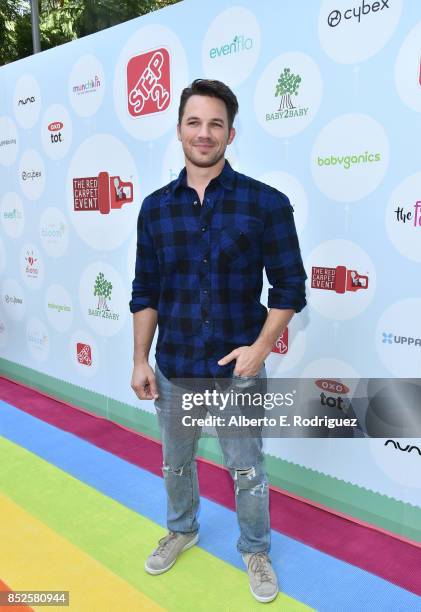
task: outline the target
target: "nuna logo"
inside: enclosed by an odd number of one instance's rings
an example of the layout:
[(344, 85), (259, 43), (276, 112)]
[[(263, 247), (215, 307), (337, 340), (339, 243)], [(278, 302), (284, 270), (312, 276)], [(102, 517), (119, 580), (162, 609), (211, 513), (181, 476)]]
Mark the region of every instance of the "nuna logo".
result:
[(218, 47), (214, 47), (209, 50), (209, 57), (213, 59), (246, 51), (253, 49), (253, 39), (245, 36), (244, 34), (236, 34), (231, 42), (225, 43)]
[(421, 347), (421, 338), (408, 337), (399, 335), (395, 335), (394, 333), (390, 332), (382, 332), (382, 343), (387, 344), (400, 344), (404, 345), (417, 347)]
[(420, 457), (421, 455), (421, 450), (418, 446), (414, 445), (407, 444), (405, 447), (402, 447), (400, 443), (395, 441), (391, 439), (388, 439), (385, 443), (384, 445), (386, 446), (390, 443), (396, 450), (400, 450), (401, 452), (405, 452), (410, 453), (415, 450)]
[(29, 103), (34, 103), (35, 101), (35, 97), (33, 96), (29, 96), (31, 97), (27, 97), (24, 101), (23, 99), (19, 99), (18, 104), (18, 106), (24, 106)]

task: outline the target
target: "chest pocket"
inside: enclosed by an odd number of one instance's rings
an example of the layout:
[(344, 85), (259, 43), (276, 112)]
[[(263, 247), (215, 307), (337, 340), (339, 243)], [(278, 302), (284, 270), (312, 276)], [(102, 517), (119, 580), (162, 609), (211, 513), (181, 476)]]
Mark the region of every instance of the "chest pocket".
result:
[(233, 227), (227, 226), (221, 229), (219, 244), (219, 262), (222, 267), (232, 267), (241, 268), (246, 267), (258, 258), (261, 250), (262, 227), (263, 225), (258, 219), (242, 220)]

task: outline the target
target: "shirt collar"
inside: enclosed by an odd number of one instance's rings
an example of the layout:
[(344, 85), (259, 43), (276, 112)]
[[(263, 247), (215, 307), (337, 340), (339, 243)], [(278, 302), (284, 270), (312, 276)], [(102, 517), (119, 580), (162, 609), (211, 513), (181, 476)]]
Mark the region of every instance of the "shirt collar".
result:
[[(215, 181), (220, 183), (224, 188), (230, 190), (234, 189), (235, 173), (228, 161), (229, 160), (225, 160), (224, 166), (220, 174), (211, 181), (211, 182)], [(175, 181), (171, 185), (172, 192), (174, 195), (178, 188), (183, 187), (187, 187), (187, 175), (186, 168), (184, 167)]]

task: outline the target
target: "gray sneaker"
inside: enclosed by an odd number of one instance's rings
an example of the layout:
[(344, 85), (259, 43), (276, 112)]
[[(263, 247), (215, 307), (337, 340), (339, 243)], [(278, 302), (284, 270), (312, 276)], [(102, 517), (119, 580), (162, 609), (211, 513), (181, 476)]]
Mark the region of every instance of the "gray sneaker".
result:
[(278, 593), (278, 582), (269, 557), (267, 553), (262, 552), (256, 553), (243, 553), (242, 556), (248, 572), (251, 592), (255, 599), (264, 603), (269, 602), (275, 599)]
[(197, 532), (192, 534), (175, 533), (170, 531), (167, 535), (159, 540), (158, 546), (148, 558), (145, 563), (144, 568), (150, 574), (155, 575), (163, 573), (170, 569), (173, 566), (181, 552), (195, 545), (198, 541), (199, 537)]

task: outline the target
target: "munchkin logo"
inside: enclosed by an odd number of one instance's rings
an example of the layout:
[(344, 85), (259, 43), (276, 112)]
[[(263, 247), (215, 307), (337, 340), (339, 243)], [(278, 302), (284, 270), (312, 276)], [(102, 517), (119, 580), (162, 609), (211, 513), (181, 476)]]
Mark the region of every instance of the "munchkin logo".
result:
[(99, 89), (101, 85), (101, 82), (97, 74), (92, 78), (87, 80), (86, 82), (79, 85), (74, 85), (72, 89), (73, 93), (77, 95), (81, 95), (93, 92)]
[(98, 173), (100, 174), (96, 177), (73, 178), (74, 211), (78, 212), (85, 211), (98, 211), (102, 214), (109, 214), (111, 209), (121, 209), (124, 204), (133, 202), (133, 184), (130, 182), (123, 182), (119, 176), (110, 176), (106, 171)]
[(347, 292), (355, 292), (360, 289), (368, 289), (368, 276), (359, 274), (356, 270), (350, 270), (343, 266), (337, 266), (336, 268), (320, 267), (312, 267), (311, 282), (311, 288), (333, 291), (340, 294)]
[(160, 48), (149, 52), (138, 55), (130, 59), (127, 65), (127, 83), (128, 111), (131, 116), (135, 118), (145, 115), (161, 112), (167, 109), (170, 103), (171, 97), (170, 74), (170, 56), (168, 52), (165, 48)]
[(404, 336), (396, 335), (390, 332), (382, 332), (382, 344), (400, 344), (405, 345), (409, 347), (416, 347), (421, 348), (421, 338), (408, 337)]
[(237, 35), (233, 38), (232, 42), (223, 44), (219, 47), (214, 47), (209, 50), (209, 58), (214, 59), (223, 56), (231, 55), (239, 52), (251, 50), (253, 46), (253, 39), (245, 37), (243, 33), (242, 35)]

